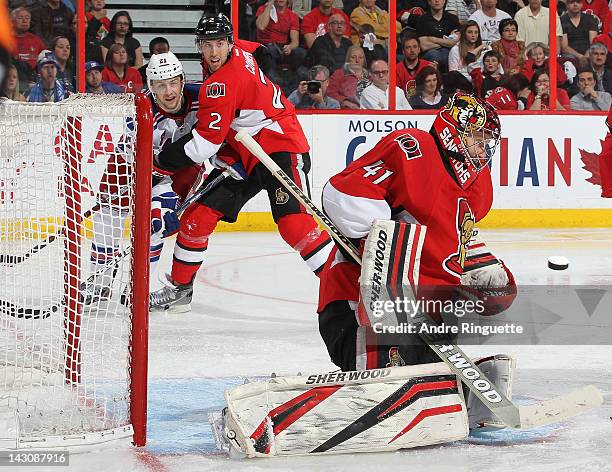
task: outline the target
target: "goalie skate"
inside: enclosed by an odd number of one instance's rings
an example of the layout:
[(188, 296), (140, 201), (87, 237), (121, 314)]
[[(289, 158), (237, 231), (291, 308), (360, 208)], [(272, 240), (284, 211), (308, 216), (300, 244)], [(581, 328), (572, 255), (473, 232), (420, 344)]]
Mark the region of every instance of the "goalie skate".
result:
[(191, 310), (191, 303), (193, 292), (193, 284), (175, 285), (168, 279), (163, 287), (149, 294), (149, 312), (185, 313)]

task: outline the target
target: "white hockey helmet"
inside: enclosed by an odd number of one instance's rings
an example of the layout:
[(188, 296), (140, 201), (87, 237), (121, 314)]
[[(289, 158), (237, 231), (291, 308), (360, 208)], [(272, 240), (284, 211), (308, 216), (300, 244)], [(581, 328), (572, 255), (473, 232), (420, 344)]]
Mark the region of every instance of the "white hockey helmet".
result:
[(147, 84), (148, 88), (151, 89), (151, 82), (154, 80), (163, 80), (181, 76), (185, 81), (185, 77), (182, 64), (172, 52), (165, 53), (152, 55), (146, 68)]

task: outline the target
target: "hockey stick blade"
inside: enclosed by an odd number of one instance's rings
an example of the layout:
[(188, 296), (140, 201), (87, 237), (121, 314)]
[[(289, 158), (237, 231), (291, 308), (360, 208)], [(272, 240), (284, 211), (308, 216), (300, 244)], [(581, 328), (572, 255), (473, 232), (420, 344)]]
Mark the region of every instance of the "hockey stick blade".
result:
[[(9, 267), (12, 267), (24, 262), (54, 242), (59, 238), (65, 235), (66, 230), (65, 227), (61, 227), (61, 228), (33, 247), (27, 252), (22, 255), (16, 255), (0, 254), (0, 263)], [(99, 209), (100, 205), (96, 204), (92, 209), (88, 210), (82, 215), (81, 219), (84, 220), (92, 216), (94, 212)]]
[[(501, 393), (496, 391), (494, 385), (470, 358), (456, 345), (437, 345), (426, 335), (421, 335), (423, 339), (441, 359), (467, 386), (507, 427), (517, 429), (530, 428), (560, 421), (601, 405), (601, 395), (596, 387), (590, 386), (548, 400), (534, 405), (518, 406)], [(235, 139), (243, 144), (285, 187), (294, 197), (312, 213), (329, 232), (336, 242), (347, 250), (356, 262), (361, 264), (361, 259), (357, 250), (352, 243), (295, 184), (249, 134), (245, 129), (238, 131)], [(486, 383), (488, 390), (484, 389), (482, 381)]]
[(594, 385), (588, 385), (582, 388), (574, 390), (559, 396), (530, 405), (520, 405), (518, 408), (520, 415), (520, 428), (534, 428), (562, 421), (582, 413), (589, 411), (602, 405), (603, 399), (601, 392)]
[(59, 311), (59, 305), (51, 305), (44, 307), (37, 308), (20, 306), (12, 303), (6, 300), (0, 300), (0, 313), (6, 314), (13, 317), (21, 319), (45, 319), (51, 316), (51, 314)]

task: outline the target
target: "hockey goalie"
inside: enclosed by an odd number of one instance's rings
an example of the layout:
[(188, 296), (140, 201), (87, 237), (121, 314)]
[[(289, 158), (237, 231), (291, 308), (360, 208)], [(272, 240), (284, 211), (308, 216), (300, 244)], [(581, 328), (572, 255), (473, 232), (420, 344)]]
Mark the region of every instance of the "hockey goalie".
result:
[[(431, 345), (453, 345), (453, 334), (424, 337), (417, 331), (395, 329), (411, 320), (429, 328), (441, 326), (445, 321), (435, 309), (409, 313), (396, 307), (396, 300), (414, 301), (441, 298), (447, 303), (466, 298), (478, 303), (481, 316), (497, 316), (510, 306), (516, 295), (515, 279), (504, 263), (489, 252), (474, 227), (490, 210), (492, 202), (492, 184), (488, 166), (500, 138), (500, 122), (494, 110), (485, 102), (469, 94), (457, 92), (437, 115), (430, 132), (414, 129), (396, 131), (383, 138), (372, 150), (330, 179), (322, 191), (323, 210), (336, 227), (352, 242), (354, 248), (334, 248), (320, 276), (319, 309), (319, 330), (331, 359), (341, 370), (325, 374), (278, 378), (244, 385), (226, 392), (227, 409), (213, 424), (218, 443), (228, 451), (252, 457), (263, 456), (386, 451), (463, 440), (471, 429), (493, 429), (506, 427), (477, 396), (465, 389), (462, 380), (433, 350)], [(493, 385), (490, 394), (510, 398), (514, 363), (509, 355), (498, 355), (473, 362)]]

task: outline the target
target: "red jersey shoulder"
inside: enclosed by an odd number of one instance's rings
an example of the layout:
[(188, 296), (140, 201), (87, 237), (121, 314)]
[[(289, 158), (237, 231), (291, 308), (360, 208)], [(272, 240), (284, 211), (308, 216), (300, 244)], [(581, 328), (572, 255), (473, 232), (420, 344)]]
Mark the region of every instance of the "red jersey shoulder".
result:
[(228, 60), (221, 68), (207, 77), (203, 84), (201, 91), (201, 98), (215, 99), (225, 97), (235, 93), (243, 88), (237, 85), (249, 81), (253, 78), (257, 78), (259, 74), (259, 70), (253, 55), (249, 52), (238, 47), (234, 47)]
[(421, 159), (425, 159), (427, 155), (431, 154), (432, 146), (436, 147), (429, 132), (414, 128), (405, 128), (407, 129), (397, 130), (392, 132), (383, 139), (384, 144), (392, 155), (401, 160), (410, 161)]

